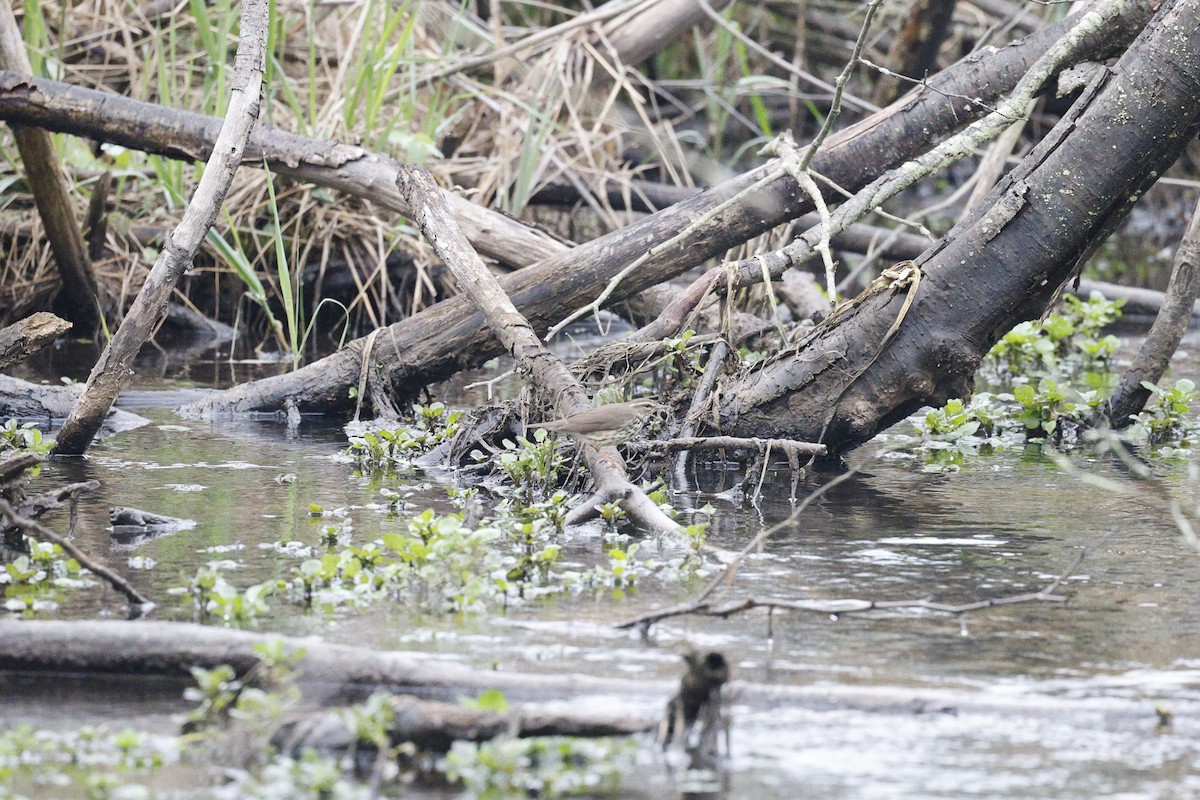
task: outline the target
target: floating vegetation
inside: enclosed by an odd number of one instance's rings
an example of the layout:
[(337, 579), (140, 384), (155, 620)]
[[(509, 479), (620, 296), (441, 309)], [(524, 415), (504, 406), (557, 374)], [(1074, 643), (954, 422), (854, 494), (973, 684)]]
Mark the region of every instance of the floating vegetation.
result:
[(458, 431), (461, 412), (448, 410), (440, 401), (426, 406), (415, 405), (413, 409), (413, 424), (407, 427), (392, 429), (378, 429), (351, 436), (347, 452), (363, 470), (388, 472), (407, 465), (413, 457), (418, 456), (451, 439)]
[[(1023, 322), (1013, 328), (990, 351), (980, 368), (978, 380), (1004, 390), (977, 392), (967, 403), (958, 398), (911, 420), (920, 438), (918, 448), (925, 456), (927, 468), (939, 470), (960, 468), (965, 457), (1027, 442), (1048, 442), (1060, 447), (1070, 447), (1089, 439), (1088, 431), (1094, 417), (1117, 385), (1114, 357), (1120, 340), (1102, 330), (1120, 317), (1123, 301), (1108, 301), (1096, 294), (1086, 300), (1067, 294), (1062, 312), (1050, 315), (1042, 322)], [(1152, 394), (1154, 403), (1133, 418), (1131, 425), (1120, 432), (1129, 444), (1186, 444), (1196, 422), (1189, 418), (1197, 393), (1194, 382), (1183, 378), (1170, 387), (1143, 382), (1143, 387)]]
[[(708, 571), (703, 553), (708, 525), (707, 518), (685, 528), (687, 548), (680, 557), (665, 561), (642, 558), (639, 543), (611, 543), (600, 562), (583, 568), (564, 561), (565, 525), (568, 497), (561, 489), (542, 501), (526, 505), (508, 497), (496, 505), (494, 515), (469, 526), (465, 511), (440, 514), (429, 508), (403, 519), (402, 530), (385, 533), (370, 542), (355, 544), (348, 541), (353, 528), (345, 510), (311, 512), (324, 521), (334, 514), (340, 525), (321, 525), (317, 543), (278, 542), (269, 547), (279, 556), (296, 560), (280, 578), (239, 589), (226, 578), (219, 561), (203, 566), (184, 584), (171, 589), (198, 622), (236, 626), (250, 625), (270, 610), (268, 600), (275, 595), (308, 609), (332, 612), (390, 600), (431, 614), (478, 613), (555, 594), (603, 591), (618, 599), (634, 589), (639, 581), (651, 575), (670, 581)], [(459, 490), (452, 501), (465, 506), (471, 505), (478, 490)]]

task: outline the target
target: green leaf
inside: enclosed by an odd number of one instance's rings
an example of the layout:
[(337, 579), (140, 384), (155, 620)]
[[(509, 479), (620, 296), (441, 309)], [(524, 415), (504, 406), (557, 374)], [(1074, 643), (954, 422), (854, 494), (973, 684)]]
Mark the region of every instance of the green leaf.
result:
[(476, 698), (462, 698), (459, 703), (466, 707), (497, 713), (506, 713), (511, 707), (503, 692), (497, 689), (491, 689), (485, 691)]

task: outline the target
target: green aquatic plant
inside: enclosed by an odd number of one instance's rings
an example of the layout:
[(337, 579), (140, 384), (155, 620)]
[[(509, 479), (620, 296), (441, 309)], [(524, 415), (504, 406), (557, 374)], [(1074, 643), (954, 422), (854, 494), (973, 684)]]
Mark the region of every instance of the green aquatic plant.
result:
[(633, 768), (636, 744), (628, 739), (586, 739), (571, 737), (536, 737), (522, 739), (500, 738), (481, 743), (457, 742), (436, 766), (451, 782), (461, 784), (471, 798), (505, 798), (591, 796), (617, 793), (622, 778)]
[[(686, 525), (683, 530), (683, 535), (689, 546), (684, 562), (687, 567), (698, 567), (704, 564), (703, 552), (707, 542), (710, 523), (709, 519)], [(712, 509), (711, 504), (705, 507), (710, 509), (709, 513), (711, 517)]]
[(28, 554), (19, 555), (0, 566), (0, 587), (3, 587), (5, 608), (9, 611), (27, 614), (58, 609), (60, 593), (65, 590), (91, 587), (96, 583), (87, 577), (89, 573), (73, 558), (68, 557), (60, 545), (52, 543), (28, 540)]
[(175, 718), (186, 734), (219, 734), (233, 721), (238, 721), (244, 728), (259, 727), (264, 740), (284, 713), (300, 703), (301, 694), (295, 683), (296, 665), (305, 658), (307, 650), (301, 649), (288, 652), (281, 638), (254, 644), (252, 649), (259, 661), (241, 677), (231, 665), (220, 664), (211, 669), (195, 667), (190, 669), (195, 685), (184, 690), (184, 699), (196, 704), (194, 708)]
[(346, 451), (364, 470), (389, 472), (400, 466), (407, 465), (413, 457), (420, 455), (453, 438), (459, 428), (461, 411), (451, 411), (442, 403), (436, 402), (426, 406), (413, 406), (413, 423), (407, 427), (392, 429), (380, 429), (349, 437), (350, 444)]
[(1124, 300), (1109, 301), (1095, 293), (1085, 301), (1072, 294), (1065, 296), (1062, 311), (1050, 315), (1042, 322), (1021, 322), (996, 342), (985, 358), (981, 370), (987, 379), (1000, 383), (1013, 376), (1026, 381), (1048, 376), (1058, 382), (1077, 381), (1095, 389), (1102, 388), (1104, 374), (1109, 371), (1109, 362), (1119, 343), (1115, 336), (1101, 334), (1103, 329), (1120, 317)]
[(599, 504), (596, 508), (602, 520), (611, 528), (616, 528), (623, 524), (627, 521), (627, 514), (621, 504), (615, 501)]
[(225, 625), (238, 626), (250, 623), (269, 610), (266, 599), (280, 587), (276, 580), (253, 585), (244, 590), (240, 590), (226, 579), (218, 567), (206, 565), (199, 568), (184, 586), (176, 586), (167, 590), (168, 594), (178, 596), (185, 607), (190, 607), (195, 621), (203, 623), (218, 622)]
[(945, 441), (953, 441), (964, 437), (976, 435), (990, 436), (995, 432), (998, 412), (991, 395), (987, 393), (979, 393), (971, 398), (970, 403), (965, 403), (960, 399), (950, 399), (942, 408), (929, 410), (924, 416), (913, 420), (913, 426), (920, 435), (939, 439)]
[[(502, 450), (495, 458), (496, 463), (511, 485), (516, 494), (528, 506), (534, 505), (538, 497), (548, 496), (557, 484), (559, 473), (566, 461), (559, 449), (556, 441), (544, 428), (536, 428), (530, 437), (517, 437), (516, 442), (506, 438), (502, 443)], [(478, 461), (487, 458), (480, 451), (474, 451), (473, 455)]]
[(44, 438), (42, 432), (34, 422), (20, 423), (15, 419), (9, 419), (0, 426), (0, 454), (10, 451), (25, 451), (40, 455), (47, 455), (55, 444), (53, 440)]
[(146, 794), (119, 794), (117, 790), (125, 787), (146, 789), (137, 783), (179, 759), (181, 745), (172, 737), (162, 737), (129, 728), (112, 729), (105, 725), (85, 726), (68, 731), (40, 729), (28, 724), (0, 731), (0, 797), (77, 797), (98, 798), (150, 796)]
[(1018, 418), (1026, 428), (1027, 436), (1031, 438), (1042, 436), (1058, 438), (1062, 436), (1064, 423), (1081, 423), (1081, 412), (1086, 404), (1080, 401), (1078, 393), (1066, 386), (1060, 386), (1048, 378), (1041, 378), (1036, 387), (1026, 384), (1014, 387), (1013, 396), (1021, 408)]
[(1195, 427), (1194, 421), (1188, 418), (1198, 394), (1195, 383), (1188, 379), (1180, 379), (1170, 388), (1161, 387), (1148, 381), (1143, 381), (1141, 386), (1151, 392), (1155, 401), (1154, 405), (1137, 416), (1137, 422), (1146, 430), (1151, 443), (1157, 444), (1185, 435)]

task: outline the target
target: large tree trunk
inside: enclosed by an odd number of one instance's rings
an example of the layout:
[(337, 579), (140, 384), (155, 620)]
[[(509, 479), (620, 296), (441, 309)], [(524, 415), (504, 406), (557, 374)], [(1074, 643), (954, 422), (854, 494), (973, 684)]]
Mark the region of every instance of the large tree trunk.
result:
[(722, 426), (729, 435), (822, 439), (834, 451), (851, 448), (924, 405), (936, 405), (971, 394), (975, 369), (992, 344), (1018, 321), (1039, 316), (1059, 288), (1195, 135), (1200, 109), (1200, 0), (1180, 0), (1168, 3), (1120, 61), (1098, 94), (1090, 91), (1052, 133), (989, 197), (982, 210), (961, 224), (918, 262), (924, 274), (912, 305), (889, 341), (886, 333), (898, 319), (907, 290), (878, 287), (865, 293), (856, 307), (821, 326), (795, 350), (781, 354), (723, 390)]
[[(755, 236), (812, 210), (811, 202), (790, 179), (779, 180), (720, 215), (687, 240), (660, 247), (693, 222), (779, 167), (775, 161), (618, 231), (505, 277), (501, 285), (534, 327), (541, 332), (568, 313), (591, 302), (621, 269), (658, 246), (653, 255), (610, 295), (614, 303), (679, 274)], [(380, 332), (364, 360), (368, 339), (359, 339), (335, 354), (295, 372), (246, 384), (187, 407), (185, 413), (208, 415), (256, 409), (279, 409), (289, 397), (305, 410), (350, 410), (355, 403), (348, 390), (358, 384), (361, 363), (369, 362), (399, 393), (414, 397), (419, 388), (499, 354), (503, 350), (466, 299), (455, 296)], [(1010, 90), (1038, 56), (1076, 22), (1073, 17), (1013, 45), (959, 63), (885, 110), (833, 136), (813, 163), (814, 169), (845, 187), (858, 188), (979, 115), (982, 106)], [(1089, 59), (1121, 47), (1147, 19), (1148, 4), (1135, 1), (1125, 15), (1082, 48)]]

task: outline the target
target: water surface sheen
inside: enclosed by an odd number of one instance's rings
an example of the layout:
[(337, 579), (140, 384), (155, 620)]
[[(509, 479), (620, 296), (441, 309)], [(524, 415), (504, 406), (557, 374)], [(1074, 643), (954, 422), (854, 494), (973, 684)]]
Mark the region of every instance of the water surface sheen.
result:
[[(1117, 495), (1081, 481), (1035, 447), (978, 458), (956, 474), (926, 473), (921, 459), (884, 451), (889, 444), (874, 444), (851, 456), (860, 473), (822, 496), (743, 567), (726, 598), (933, 600), (959, 604), (1037, 591), (1061, 575), (1065, 603), (1035, 602), (982, 609), (958, 616), (919, 610), (880, 611), (859, 615), (753, 611), (726, 620), (683, 616), (657, 625), (648, 640), (614, 629), (611, 623), (685, 598), (702, 584), (647, 582), (625, 599), (589, 595), (558, 598), (486, 616), (432, 617), (387, 603), (351, 613), (308, 614), (277, 599), (262, 629), (322, 636), (332, 641), (410, 650), (487, 668), (664, 679), (678, 675), (679, 653), (687, 646), (722, 649), (740, 679), (791, 688), (775, 702), (736, 700), (728, 798), (782, 798), (1174, 798), (1199, 796), (1200, 628), (1196, 610), (1200, 555), (1183, 542), (1168, 516), (1149, 501)], [(352, 467), (335, 459), (345, 441), (339, 428), (307, 420), (291, 438), (278, 421), (183, 422), (164, 409), (140, 409), (154, 424), (99, 443), (86, 459), (47, 464), (33, 489), (95, 477), (103, 488), (81, 502), (77, 538), (160, 602), (157, 617), (190, 619), (165, 592), (206, 562), (221, 560), (229, 578), (243, 586), (285, 573), (291, 563), (258, 546), (278, 541), (317, 542), (308, 504), (348, 508), (359, 545), (403, 525), (376, 508), (380, 485), (414, 493), (419, 507), (447, 508), (442, 477), (414, 473), (385, 483), (353, 475)], [(678, 507), (716, 506), (711, 543), (738, 550), (762, 527), (792, 514), (791, 481), (785, 470), (768, 476), (759, 506), (740, 505), (720, 491), (735, 477), (704, 473), (674, 499)], [(111, 543), (106, 513), (109, 505), (127, 505), (197, 521), (197, 527), (129, 548)], [(122, 613), (118, 597), (97, 588), (66, 600), (61, 615), (83, 618)], [(631, 778), (630, 792), (663, 797), (676, 789), (653, 758)], [(602, 552), (596, 529), (570, 532), (568, 558), (585, 563)], [(1181, 493), (1183, 464), (1156, 462), (1155, 486)], [(1071, 463), (1092, 473), (1125, 480), (1119, 465), (1080, 454)], [(25, 695), (22, 716), (60, 719), (71, 710), (32, 706)], [(797, 501), (829, 480), (826, 474), (801, 479)], [(156, 560), (151, 571), (125, 567), (131, 554)], [(1159, 728), (1156, 704), (1173, 711), (1174, 725)], [(45, 521), (63, 531), (67, 517), (59, 511)], [(91, 705), (82, 716), (104, 715)]]

